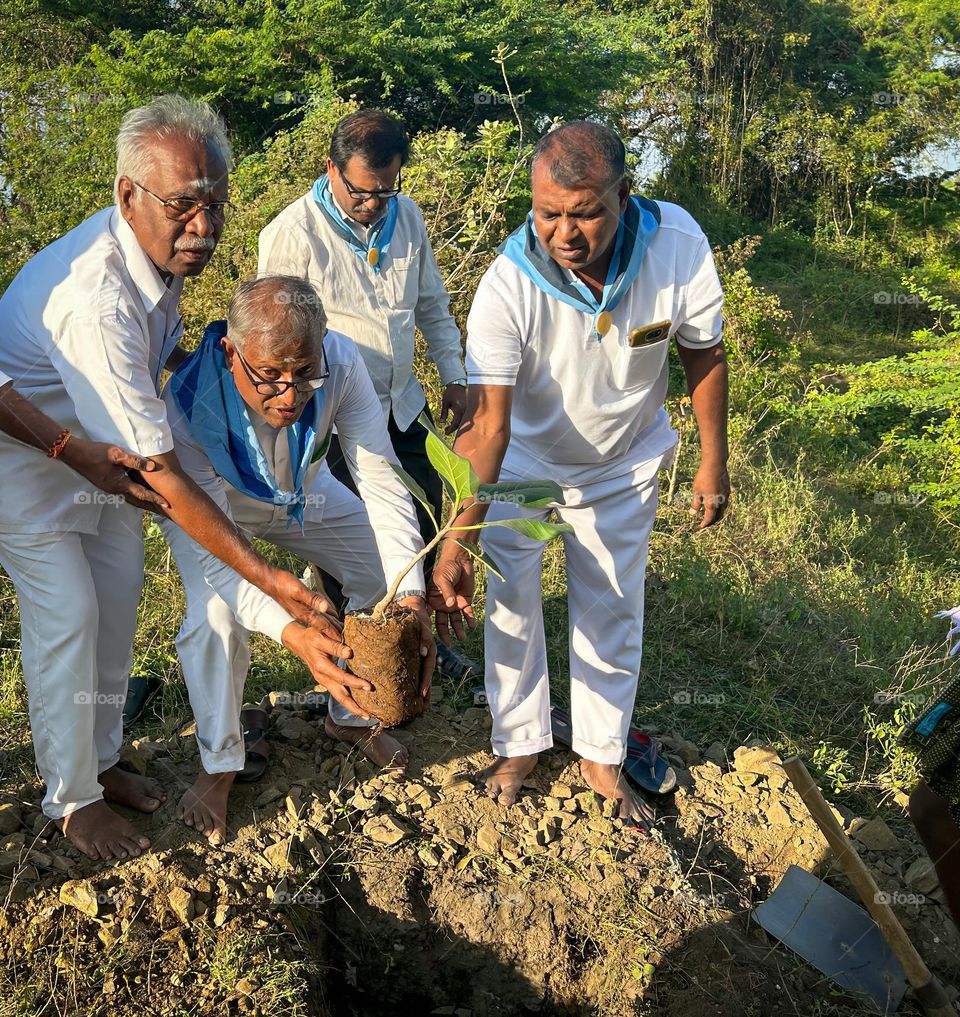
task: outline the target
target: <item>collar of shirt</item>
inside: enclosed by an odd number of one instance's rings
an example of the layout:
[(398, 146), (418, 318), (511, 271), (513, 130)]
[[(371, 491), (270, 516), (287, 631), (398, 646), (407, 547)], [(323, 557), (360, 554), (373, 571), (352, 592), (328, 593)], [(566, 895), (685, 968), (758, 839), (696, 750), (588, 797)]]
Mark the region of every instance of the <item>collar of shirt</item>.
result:
[(152, 311), (171, 293), (178, 297), (184, 281), (176, 276), (168, 287), (158, 270), (142, 248), (133, 230), (120, 213), (119, 208), (115, 207), (110, 219), (110, 228), (116, 238), (122, 252), (126, 267), (134, 283), (144, 299), (148, 311)]

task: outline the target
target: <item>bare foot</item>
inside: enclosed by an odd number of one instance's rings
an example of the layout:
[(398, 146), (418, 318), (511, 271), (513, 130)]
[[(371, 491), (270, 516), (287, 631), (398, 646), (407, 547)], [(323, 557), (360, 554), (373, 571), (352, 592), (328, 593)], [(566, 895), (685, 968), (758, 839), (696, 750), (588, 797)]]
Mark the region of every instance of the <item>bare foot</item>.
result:
[(116, 765), (98, 774), (98, 779), (103, 787), (104, 799), (147, 813), (154, 812), (166, 799), (166, 795), (158, 785), (150, 779), (122, 769)]
[(121, 860), (138, 856), (151, 845), (149, 839), (141, 834), (125, 819), (117, 814), (103, 801), (97, 801), (73, 812), (56, 823), (66, 838), (83, 853), (93, 860), (116, 858)]
[(634, 823), (644, 831), (648, 831), (655, 820), (655, 814), (649, 806), (634, 794), (628, 783), (620, 765), (604, 764), (581, 759), (580, 764), (581, 774), (588, 785), (602, 797), (619, 801), (618, 817), (622, 820)]
[(487, 795), (502, 805), (514, 805), (523, 782), (535, 768), (538, 760), (538, 754), (511, 757), (497, 757), (492, 765), (478, 774), (478, 780), (485, 784)]
[(379, 767), (401, 772), (406, 768), (409, 758), (406, 747), (380, 727), (358, 727), (337, 725), (328, 714), (325, 720), (325, 731), (328, 736), (344, 743), (358, 747), (364, 755)]
[(228, 840), (226, 823), (228, 798), (236, 775), (234, 771), (209, 774), (202, 770), (194, 783), (184, 794), (176, 807), (176, 816), (188, 826), (197, 830), (214, 846), (220, 846)]

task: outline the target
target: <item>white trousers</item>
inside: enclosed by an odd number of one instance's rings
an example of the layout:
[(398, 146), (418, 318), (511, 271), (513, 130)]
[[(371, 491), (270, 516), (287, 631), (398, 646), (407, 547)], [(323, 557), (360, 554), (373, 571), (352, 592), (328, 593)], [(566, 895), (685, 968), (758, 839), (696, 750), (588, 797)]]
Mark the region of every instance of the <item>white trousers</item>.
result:
[[(574, 532), (564, 535), (569, 623), (570, 692), (574, 752), (593, 762), (616, 764), (623, 762), (641, 662), (645, 573), (658, 496), (657, 461), (620, 476), (596, 479), (580, 487), (561, 482), (566, 503), (558, 512), (562, 521), (571, 524)], [(543, 617), (541, 575), (545, 545), (503, 526), (482, 530), (482, 545), (503, 572), (505, 582), (488, 572), (485, 630), (485, 688), (493, 717), (492, 746), (496, 756), (530, 755), (551, 747), (550, 693)], [(525, 510), (514, 504), (494, 503), (488, 513), (487, 520), (521, 517), (546, 520), (550, 510)], [(509, 452), (500, 479), (506, 481), (537, 477), (537, 464), (510, 462)]]
[(20, 612), (22, 658), (36, 762), (46, 787), (42, 811), (56, 820), (103, 798), (98, 775), (117, 763), (123, 735), (122, 714), (130, 669), (138, 606), (144, 575), (142, 512), (128, 505), (110, 503), (102, 506), (97, 533), (0, 533), (0, 563), (15, 584)]
[[(243, 704), (245, 679), (250, 662), (249, 631), (240, 623), (227, 603), (206, 583), (198, 556), (183, 542), (191, 540), (181, 530), (166, 530), (186, 592), (187, 608), (176, 642), (195, 722), (202, 765), (207, 773), (230, 772), (243, 769), (245, 753), (239, 716)], [(350, 610), (367, 607), (385, 595), (385, 579), (374, 535), (363, 502), (330, 474), (311, 486), (314, 508), (307, 508), (303, 533), (295, 522), (286, 528), (286, 511), (258, 505), (253, 499), (244, 498), (244, 529), (251, 535), (278, 545), (315, 564), (341, 582)], [(369, 726), (373, 723), (351, 713), (331, 697), (330, 714), (336, 723), (351, 726)], [(230, 492), (231, 504), (243, 496)], [(262, 522), (250, 524), (260, 514)]]

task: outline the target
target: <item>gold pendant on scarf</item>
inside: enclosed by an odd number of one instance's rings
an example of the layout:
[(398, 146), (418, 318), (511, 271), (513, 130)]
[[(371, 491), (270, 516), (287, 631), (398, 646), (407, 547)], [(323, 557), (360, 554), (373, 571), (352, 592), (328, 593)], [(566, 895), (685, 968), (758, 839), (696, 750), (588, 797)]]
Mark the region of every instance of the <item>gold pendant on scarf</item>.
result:
[(602, 311), (597, 316), (595, 320), (595, 328), (597, 335), (601, 338), (605, 336), (610, 330), (612, 323), (612, 317), (608, 311)]
[(371, 247), (367, 253), (367, 258), (368, 264), (372, 267), (376, 267), (380, 260), (380, 251), (375, 247)]

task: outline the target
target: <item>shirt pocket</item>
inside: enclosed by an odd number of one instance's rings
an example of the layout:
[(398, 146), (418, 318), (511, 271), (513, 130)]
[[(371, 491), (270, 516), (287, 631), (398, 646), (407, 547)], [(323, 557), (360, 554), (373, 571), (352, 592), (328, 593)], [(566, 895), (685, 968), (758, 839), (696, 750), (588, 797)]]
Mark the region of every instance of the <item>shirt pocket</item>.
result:
[(627, 340), (628, 332), (619, 337), (618, 346), (613, 359), (613, 379), (615, 387), (626, 390), (649, 387), (655, 383), (661, 375), (668, 353), (669, 335), (665, 334), (664, 338), (655, 342), (635, 347), (629, 345)]
[(419, 294), (419, 274), (418, 255), (401, 258), (388, 258), (380, 276), (385, 297), (392, 308), (411, 310), (415, 308)]

